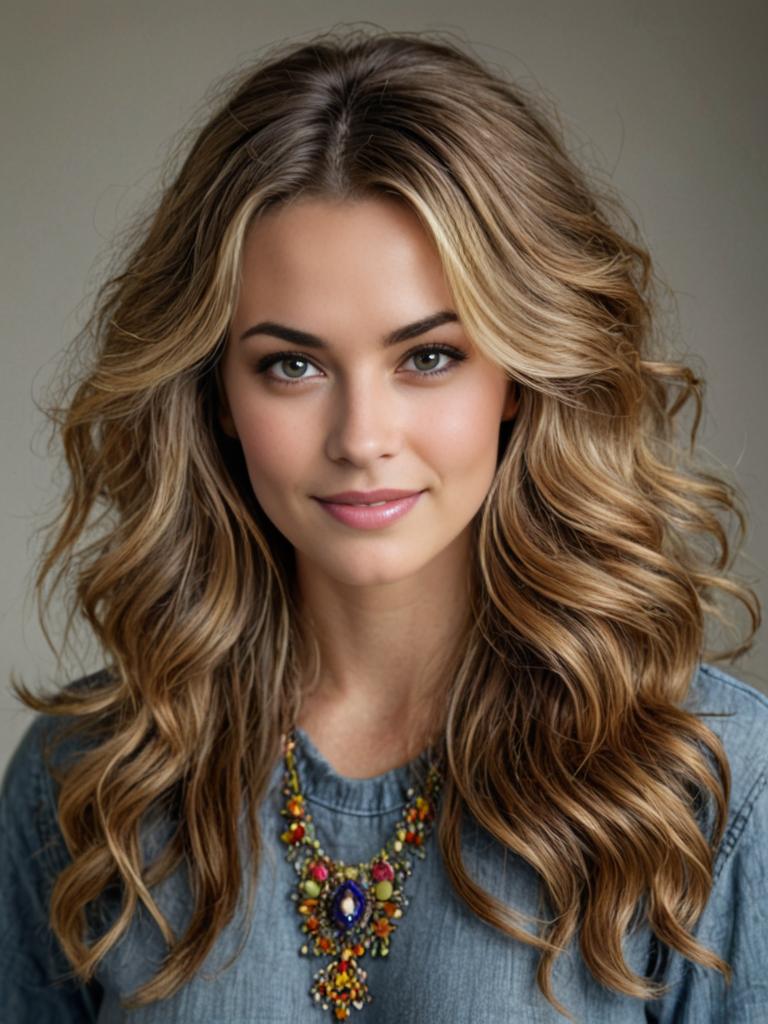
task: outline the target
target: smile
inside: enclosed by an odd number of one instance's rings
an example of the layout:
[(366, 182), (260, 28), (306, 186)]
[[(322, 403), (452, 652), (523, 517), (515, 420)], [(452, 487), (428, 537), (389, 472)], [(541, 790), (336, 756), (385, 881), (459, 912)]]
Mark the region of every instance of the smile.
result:
[(423, 492), (418, 492), (408, 496), (388, 501), (379, 501), (371, 503), (352, 503), (332, 502), (315, 499), (319, 505), (338, 521), (350, 527), (361, 529), (374, 529), (386, 526), (402, 518), (415, 506)]

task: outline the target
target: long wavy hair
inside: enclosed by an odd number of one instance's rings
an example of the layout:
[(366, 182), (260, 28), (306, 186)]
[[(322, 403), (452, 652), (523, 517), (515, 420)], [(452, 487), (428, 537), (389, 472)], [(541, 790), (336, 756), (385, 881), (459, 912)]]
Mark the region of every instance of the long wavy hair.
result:
[[(471, 528), (475, 546), (468, 631), (451, 655), (440, 743), (446, 772), (437, 835), (446, 870), (457, 896), (482, 920), (540, 951), (537, 981), (546, 998), (568, 1017), (551, 988), (553, 961), (576, 934), (585, 963), (598, 982), (621, 993), (648, 999), (662, 989), (629, 969), (621, 941), (641, 915), (658, 939), (691, 960), (729, 975), (730, 967), (691, 934), (711, 890), (713, 859), (727, 816), (730, 776), (723, 745), (684, 700), (701, 659), (733, 658), (750, 648), (761, 618), (756, 594), (729, 570), (747, 522), (738, 488), (694, 459), (703, 381), (665, 350), (657, 327), (658, 281), (635, 224), (615, 195), (568, 155), (563, 131), (545, 104), (444, 33), (392, 33), (355, 28), (277, 47), (231, 82), (131, 238), (120, 266), (101, 287), (83, 333), (89, 357), (50, 416), (67, 465), (67, 492), (47, 533), (35, 585), (43, 624), (54, 592), (65, 589), (70, 614), (93, 629), (106, 669), (94, 683), (35, 694), (14, 680), (17, 695), (33, 709), (70, 717), (89, 744), (59, 772), (58, 818), (71, 860), (52, 888), (51, 925), (77, 975), (87, 981), (142, 904), (160, 926), (169, 950), (160, 970), (131, 997), (135, 1006), (166, 997), (190, 979), (234, 914), (244, 887), (251, 903), (263, 850), (257, 814), (286, 731), (294, 722), (317, 643), (298, 619), (292, 550), (256, 504), (239, 445), (221, 431), (218, 368), (238, 294), (241, 247), (248, 227), (266, 210), (301, 197), (357, 200), (385, 195), (409, 204), (437, 246), (461, 320), (478, 348), (519, 384), (521, 401), (514, 423), (501, 425), (496, 476)], [(461, 853), (463, 812), (536, 870), (551, 914), (535, 931), (470, 877)], [(176, 936), (153, 897), (153, 887), (184, 861), (195, 901), (185, 932)], [(718, 653), (704, 649), (709, 616), (733, 627), (718, 598), (738, 601), (752, 620), (741, 643)], [(142, 861), (140, 827), (158, 810), (179, 819), (158, 861)], [(121, 909), (103, 935), (88, 936), (88, 911), (117, 883)], [(238, 823), (245, 808), (249, 883), (242, 885)], [(687, 446), (678, 439), (681, 410), (691, 401), (695, 413)], [(697, 817), (704, 797), (712, 811), (711, 831)]]

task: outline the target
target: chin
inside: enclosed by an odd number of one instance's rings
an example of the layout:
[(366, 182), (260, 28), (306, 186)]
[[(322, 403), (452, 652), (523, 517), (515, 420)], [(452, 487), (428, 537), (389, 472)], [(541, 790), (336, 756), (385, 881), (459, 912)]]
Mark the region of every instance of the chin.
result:
[(371, 567), (367, 569), (352, 565), (343, 566), (336, 565), (328, 568), (328, 573), (339, 582), (352, 587), (372, 587), (393, 584), (412, 575), (418, 569), (411, 567)]
[(369, 587), (393, 584), (410, 577), (419, 572), (431, 558), (408, 559), (403, 557), (402, 543), (399, 543), (399, 550), (393, 553), (394, 557), (388, 558), (381, 552), (377, 555), (350, 552), (340, 553), (338, 559), (328, 559), (328, 551), (324, 552), (325, 557), (318, 559), (309, 552), (305, 552), (305, 556), (318, 568), (331, 578), (344, 585), (352, 587)]

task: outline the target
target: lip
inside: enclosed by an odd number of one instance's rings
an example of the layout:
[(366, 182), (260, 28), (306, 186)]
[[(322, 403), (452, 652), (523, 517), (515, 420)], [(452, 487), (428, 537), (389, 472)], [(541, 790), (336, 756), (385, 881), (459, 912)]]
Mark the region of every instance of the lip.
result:
[[(405, 516), (418, 501), (423, 491), (415, 492), (400, 492), (403, 496), (390, 500), (368, 497), (368, 500), (383, 500), (386, 504), (370, 507), (345, 501), (329, 501), (325, 499), (316, 498), (320, 506), (336, 519), (348, 526), (360, 529), (374, 529), (381, 528), (395, 522)], [(345, 492), (346, 495), (355, 492)]]
[(387, 488), (382, 488), (366, 492), (351, 490), (324, 496), (318, 496), (318, 500), (340, 504), (355, 504), (382, 501), (391, 501), (411, 496), (421, 492), (414, 490), (410, 490)]

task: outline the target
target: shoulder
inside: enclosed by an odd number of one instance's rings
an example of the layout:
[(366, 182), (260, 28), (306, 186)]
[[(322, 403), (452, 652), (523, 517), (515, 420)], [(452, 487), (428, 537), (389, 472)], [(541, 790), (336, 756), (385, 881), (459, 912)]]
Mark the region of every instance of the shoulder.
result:
[(768, 696), (720, 668), (702, 661), (693, 677), (688, 696), (689, 706), (701, 712), (725, 712), (734, 717), (738, 728), (743, 728), (751, 723), (759, 730), (768, 728)]
[[(84, 986), (71, 978), (71, 967), (50, 927), (50, 899), (56, 879), (71, 861), (58, 820), (56, 770), (73, 754), (81, 753), (87, 744), (72, 726), (78, 725), (74, 716), (39, 714), (30, 721), (5, 770), (0, 791), (0, 915), (0, 1004), (11, 1020), (74, 1022), (96, 1021), (101, 989), (96, 980)], [(73, 686), (97, 682), (97, 674), (74, 681)]]
[(768, 841), (768, 698), (756, 689), (717, 667), (702, 662), (693, 678), (685, 704), (687, 709), (694, 712), (722, 741), (731, 771), (731, 789), (726, 830), (718, 852), (717, 872), (739, 843), (759, 844)]
[(725, 830), (712, 863), (712, 886), (706, 905), (692, 928), (698, 942), (710, 952), (724, 959), (734, 973), (728, 985), (718, 971), (685, 958), (678, 950), (670, 951), (662, 941), (658, 978), (665, 982), (666, 992), (647, 1006), (648, 1018), (667, 1024), (677, 1021), (702, 1021), (755, 1022), (768, 1019), (768, 987), (765, 982), (765, 964), (768, 959), (768, 931), (764, 910), (768, 888), (768, 698), (753, 687), (721, 669), (702, 662), (693, 677), (683, 706), (696, 714), (721, 739), (731, 771), (731, 786)]
[(702, 662), (693, 678), (684, 706), (699, 716), (722, 740), (732, 768), (737, 777), (734, 781), (743, 781), (748, 777), (754, 778), (768, 767), (768, 696), (719, 668)]
[(51, 843), (55, 836), (56, 818), (51, 777), (45, 755), (55, 722), (52, 716), (38, 715), (28, 725), (5, 770), (0, 793), (0, 830), (4, 861), (15, 861), (21, 866), (26, 860)]
[[(2, 818), (2, 831), (8, 836), (15, 835), (29, 843), (35, 838), (46, 845), (58, 831), (56, 821), (56, 773), (72, 760), (84, 753), (90, 742), (79, 732), (77, 719), (70, 715), (36, 714), (24, 731), (5, 769), (0, 790), (0, 814)], [(66, 689), (97, 686), (108, 677), (104, 670), (73, 680)]]

